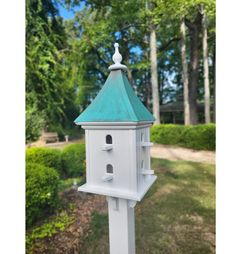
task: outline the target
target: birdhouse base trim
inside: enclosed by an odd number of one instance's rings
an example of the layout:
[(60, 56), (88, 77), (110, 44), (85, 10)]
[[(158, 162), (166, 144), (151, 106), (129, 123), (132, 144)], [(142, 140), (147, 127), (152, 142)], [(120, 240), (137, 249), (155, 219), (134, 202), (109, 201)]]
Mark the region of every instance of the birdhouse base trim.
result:
[(78, 188), (78, 191), (86, 192), (96, 194), (114, 197), (126, 199), (130, 200), (141, 201), (144, 196), (149, 189), (155, 181), (156, 181), (157, 177), (156, 175), (150, 175), (147, 177), (149, 177), (146, 183), (143, 187), (140, 192), (136, 193), (132, 193), (128, 192), (115, 190), (107, 188), (103, 188), (95, 186), (88, 185), (87, 183), (83, 185)]

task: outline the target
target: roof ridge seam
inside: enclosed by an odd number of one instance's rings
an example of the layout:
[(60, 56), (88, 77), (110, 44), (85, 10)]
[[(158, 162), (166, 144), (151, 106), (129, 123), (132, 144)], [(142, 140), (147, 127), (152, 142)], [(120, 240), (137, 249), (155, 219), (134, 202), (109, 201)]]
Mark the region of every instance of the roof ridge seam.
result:
[[(143, 106), (147, 114), (148, 111), (148, 114), (151, 114), (144, 105), (140, 99), (136, 94), (134, 90), (130, 84), (129, 85), (129, 81), (127, 77), (123, 74), (123, 76), (122, 76), (124, 84), (125, 84), (125, 89), (127, 89), (127, 87), (126, 86), (129, 86), (129, 89), (131, 89), (131, 93), (132, 91), (135, 97), (135, 100), (138, 101), (139, 105), (140, 103), (142, 107)], [(128, 94), (129, 101), (131, 105), (137, 119), (140, 120), (139, 118), (142, 118), (142, 115), (140, 115), (139, 116), (138, 111), (137, 112), (134, 110), (138, 110), (136, 109), (135, 105), (135, 101), (132, 100), (129, 95), (128, 90), (127, 92), (127, 96)], [(125, 80), (126, 78), (127, 84), (128, 85), (126, 85)]]
[[(128, 103), (132, 106), (130, 107), (132, 111), (132, 112), (135, 117), (137, 121), (139, 120), (137, 115), (135, 111), (132, 102), (131, 104), (131, 99), (127, 90), (126, 87), (125, 79), (126, 78), (125, 74), (122, 72), (120, 73), (123, 75), (121, 75), (123, 82), (125, 91), (128, 98)], [(125, 76), (125, 78), (123, 77)]]

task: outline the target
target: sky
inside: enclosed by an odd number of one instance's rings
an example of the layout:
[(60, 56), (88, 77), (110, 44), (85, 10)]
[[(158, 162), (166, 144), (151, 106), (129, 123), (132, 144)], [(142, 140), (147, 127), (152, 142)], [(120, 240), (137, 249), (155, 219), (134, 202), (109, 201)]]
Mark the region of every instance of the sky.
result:
[[(62, 17), (66, 20), (71, 19), (74, 17), (75, 13), (75, 12), (80, 10), (84, 7), (84, 3), (81, 3), (83, 4), (79, 4), (81, 5), (74, 8), (72, 9), (74, 10), (69, 10), (64, 7), (60, 4), (58, 4), (59, 13), (61, 17)], [(142, 51), (139, 46), (138, 46), (131, 48), (131, 52), (135, 53), (139, 55), (143, 52)], [(118, 32), (116, 33), (117, 35), (117, 39), (118, 37)]]
[(81, 3), (80, 6), (77, 6), (72, 9), (74, 10), (68, 10), (60, 4), (58, 4), (58, 7), (60, 16), (67, 20), (70, 19), (72, 19), (74, 16), (75, 12), (80, 10), (84, 7), (84, 3)]

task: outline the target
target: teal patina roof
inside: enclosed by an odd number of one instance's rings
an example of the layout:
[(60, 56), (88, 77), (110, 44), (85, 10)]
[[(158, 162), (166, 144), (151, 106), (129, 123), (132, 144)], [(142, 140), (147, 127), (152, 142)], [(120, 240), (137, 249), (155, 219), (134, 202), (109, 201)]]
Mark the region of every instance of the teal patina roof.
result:
[(111, 71), (111, 72), (103, 87), (96, 97), (88, 107), (76, 118), (75, 123), (78, 124), (86, 122), (130, 122), (149, 121), (153, 121), (155, 120), (151, 113), (147, 109), (136, 95), (129, 83), (127, 78), (125, 74), (120, 70)]

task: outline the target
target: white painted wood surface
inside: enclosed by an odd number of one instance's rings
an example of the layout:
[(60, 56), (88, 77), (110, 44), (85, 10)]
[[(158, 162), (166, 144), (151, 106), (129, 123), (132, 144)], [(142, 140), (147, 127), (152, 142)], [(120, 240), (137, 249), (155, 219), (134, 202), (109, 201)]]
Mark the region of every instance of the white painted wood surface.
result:
[(109, 219), (109, 232), (110, 254), (135, 254), (135, 224), (134, 209), (135, 203), (125, 199), (116, 198), (108, 197), (107, 199), (108, 203)]
[[(156, 177), (150, 166), (150, 147), (152, 143), (150, 143), (150, 135), (149, 131), (150, 125), (145, 123), (133, 125), (121, 125), (112, 123), (110, 126), (94, 126), (94, 124), (90, 130), (89, 126), (84, 126), (86, 135), (86, 171), (87, 175), (86, 184), (78, 188), (81, 191), (95, 193), (103, 195), (140, 201), (156, 179)], [(107, 165), (111, 165), (113, 169), (112, 175), (107, 170)], [(111, 136), (112, 143), (106, 144), (107, 136)]]

